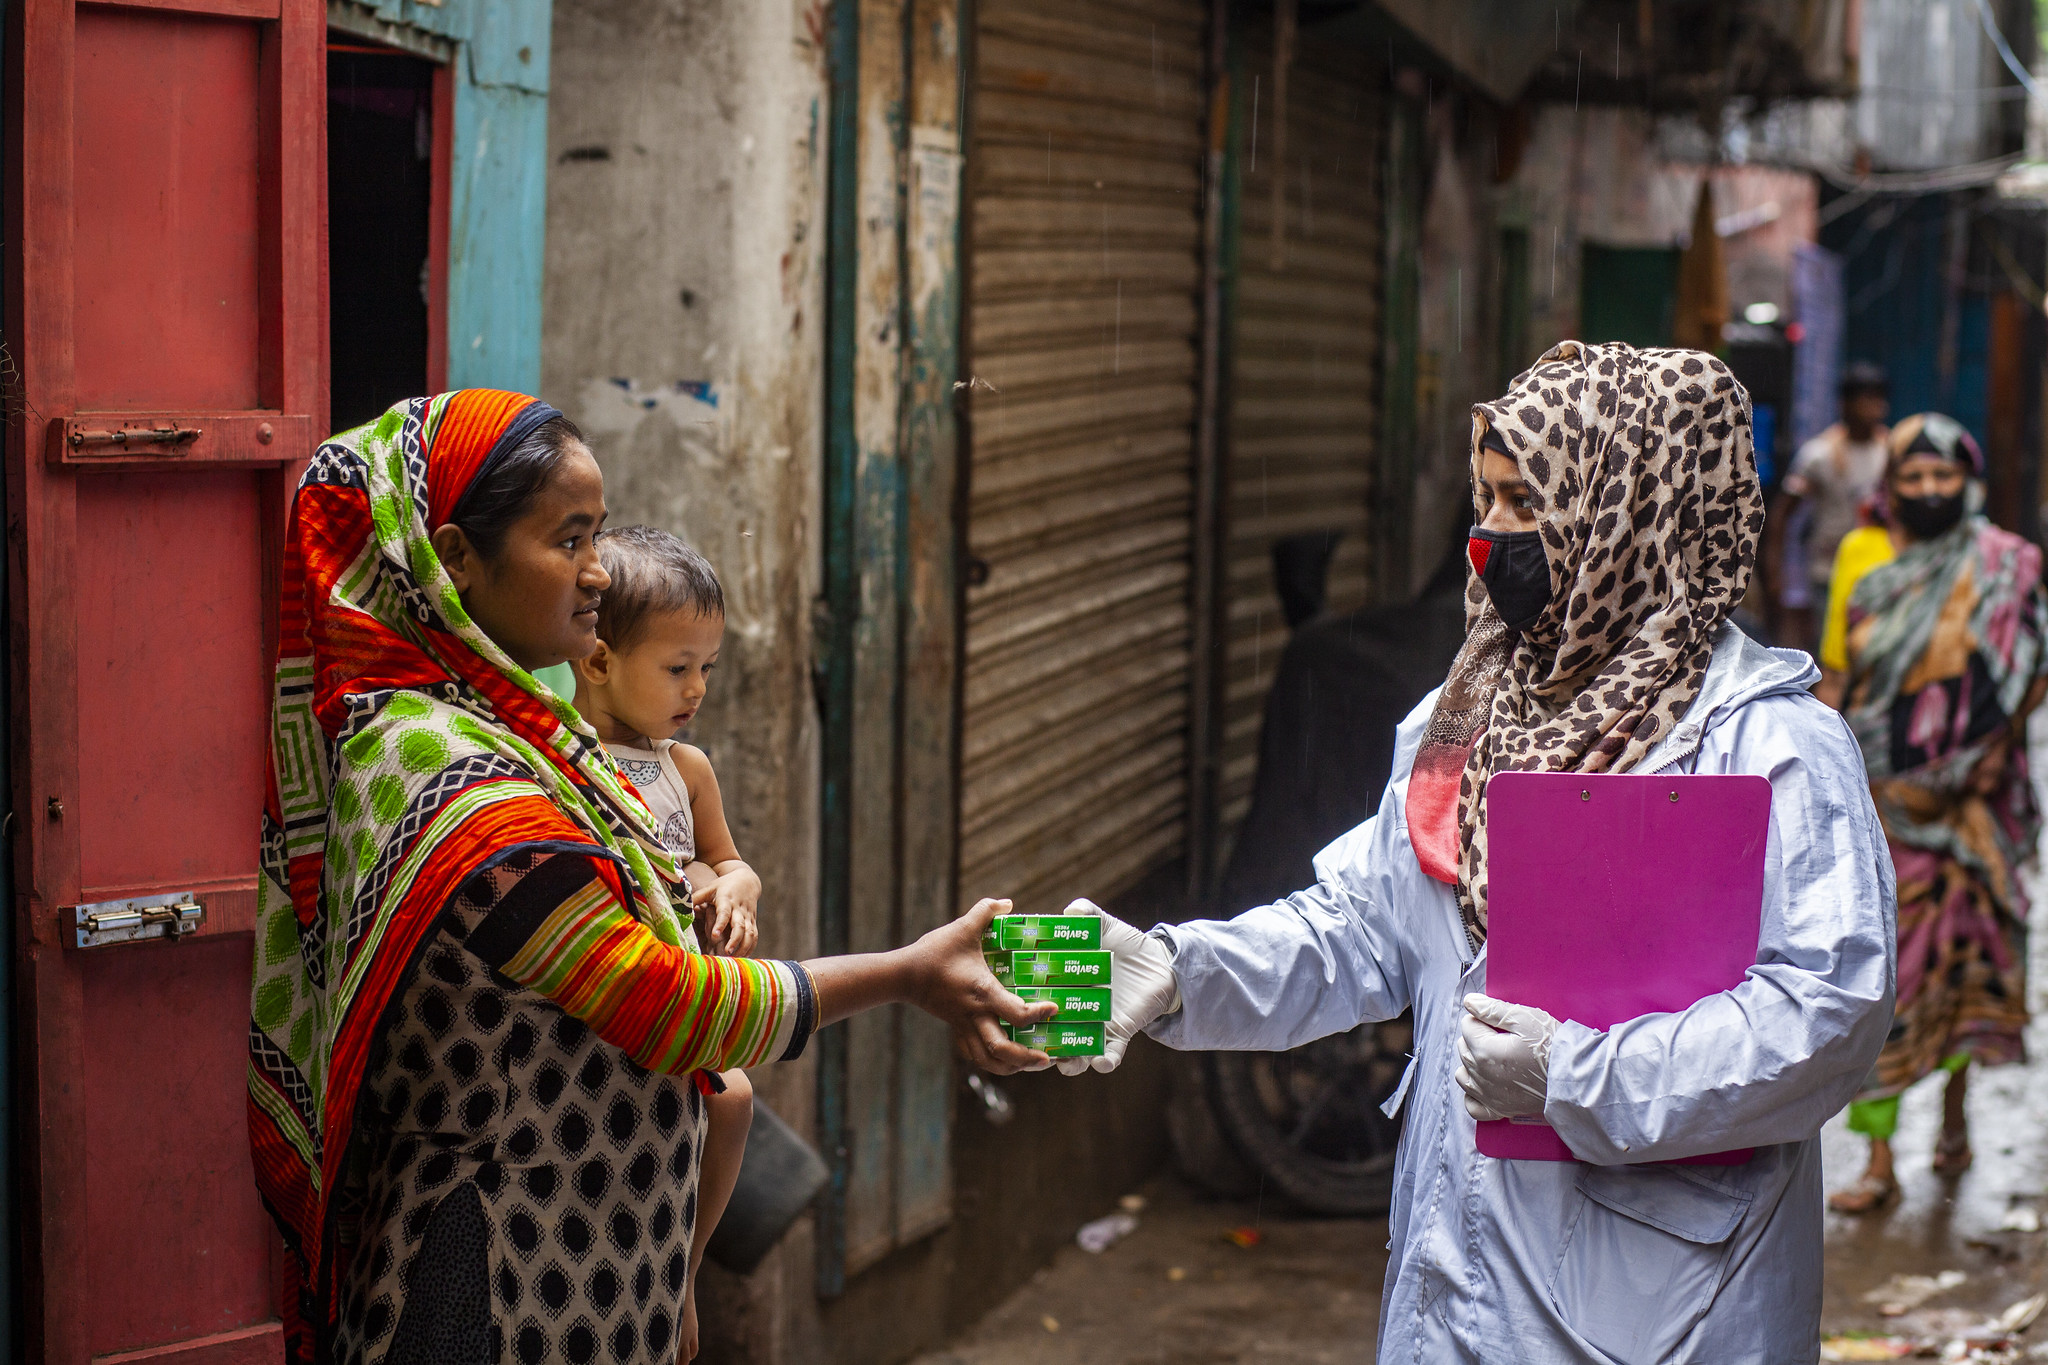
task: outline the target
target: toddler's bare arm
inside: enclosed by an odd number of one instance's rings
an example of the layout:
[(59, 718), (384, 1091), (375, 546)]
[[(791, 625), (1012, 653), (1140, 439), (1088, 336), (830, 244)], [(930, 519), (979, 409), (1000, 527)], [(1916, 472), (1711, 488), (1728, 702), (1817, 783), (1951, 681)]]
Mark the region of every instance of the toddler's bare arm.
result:
[(714, 951), (733, 956), (748, 956), (758, 939), (757, 908), (762, 887), (756, 872), (740, 857), (725, 818), (720, 790), (708, 757), (694, 746), (679, 743), (671, 753), (690, 793), (692, 818), (696, 834), (698, 860), (714, 875), (701, 883), (692, 876), (692, 901), (706, 917), (703, 924), (705, 943)]

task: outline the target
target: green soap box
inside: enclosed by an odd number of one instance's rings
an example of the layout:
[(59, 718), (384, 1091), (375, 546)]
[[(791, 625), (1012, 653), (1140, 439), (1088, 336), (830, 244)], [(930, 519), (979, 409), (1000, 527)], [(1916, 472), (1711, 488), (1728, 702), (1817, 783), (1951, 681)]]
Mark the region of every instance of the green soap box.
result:
[(1106, 1025), (1099, 1023), (1074, 1023), (1054, 1021), (1029, 1025), (1005, 1025), (1015, 1043), (1042, 1052), (1051, 1057), (1088, 1056), (1103, 1055)]
[(1085, 986), (1106, 988), (1111, 985), (1112, 953), (1105, 951), (1073, 950), (1012, 951), (1006, 964), (1000, 965), (992, 960), (990, 965), (1001, 983), (1012, 988), (1029, 986), (1052, 987)]
[(1093, 915), (1079, 916), (1013, 915), (996, 917), (984, 933), (983, 950), (1037, 950), (1060, 949), (1097, 950), (1101, 948), (1101, 918)]
[(1108, 988), (1078, 987), (1046, 987), (1022, 986), (1015, 992), (1029, 1004), (1050, 1000), (1058, 1007), (1052, 1022), (1108, 1021), (1112, 1012), (1112, 991)]

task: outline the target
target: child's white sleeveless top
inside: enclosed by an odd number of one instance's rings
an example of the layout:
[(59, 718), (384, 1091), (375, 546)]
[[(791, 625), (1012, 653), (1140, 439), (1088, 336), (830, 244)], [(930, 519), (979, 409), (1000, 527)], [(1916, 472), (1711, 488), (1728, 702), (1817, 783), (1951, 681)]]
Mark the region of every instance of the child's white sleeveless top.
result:
[[(673, 759), (674, 740), (605, 743), (605, 747), (637, 789), (650, 809), (667, 851), (673, 856), (679, 870), (695, 859), (694, 826), (688, 789)], [(693, 949), (697, 946), (694, 930), (688, 936)]]
[(605, 743), (605, 747), (642, 795), (654, 816), (664, 844), (680, 866), (694, 860), (696, 853), (689, 791), (671, 755), (676, 741), (666, 739), (631, 743)]

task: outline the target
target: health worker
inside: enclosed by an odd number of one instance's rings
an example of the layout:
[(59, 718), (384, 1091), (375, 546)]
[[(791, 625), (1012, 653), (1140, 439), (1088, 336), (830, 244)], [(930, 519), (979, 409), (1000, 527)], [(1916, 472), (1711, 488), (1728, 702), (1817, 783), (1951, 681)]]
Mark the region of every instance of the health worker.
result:
[[(1468, 638), (1443, 685), (1400, 724), (1393, 773), (1376, 816), (1321, 851), (1314, 886), (1234, 918), (1138, 931), (1105, 916), (1117, 991), (1106, 1070), (1140, 1028), (1173, 1048), (1281, 1050), (1413, 1010), (1416, 1054), (1389, 1110), (1405, 1104), (1379, 1338), (1380, 1361), (1784, 1365), (1818, 1358), (1822, 1271), (1821, 1125), (1858, 1091), (1893, 1022), (1894, 875), (1855, 735), (1810, 689), (1819, 675), (1806, 655), (1760, 647), (1727, 620), (1749, 585), (1764, 521), (1746, 391), (1706, 353), (1565, 342), (1548, 353), (1499, 400), (1474, 407)], [(1487, 779), (1505, 771), (1757, 774), (1772, 785), (1760, 939), (1742, 983), (1677, 1012), (1644, 1015), (1602, 1032), (1487, 994)], [(1491, 1160), (1475, 1150), (1476, 1121), (1540, 1115), (1567, 1143), (1578, 1162)], [(1741, 1165), (1673, 1164), (1735, 1149), (1755, 1149)]]

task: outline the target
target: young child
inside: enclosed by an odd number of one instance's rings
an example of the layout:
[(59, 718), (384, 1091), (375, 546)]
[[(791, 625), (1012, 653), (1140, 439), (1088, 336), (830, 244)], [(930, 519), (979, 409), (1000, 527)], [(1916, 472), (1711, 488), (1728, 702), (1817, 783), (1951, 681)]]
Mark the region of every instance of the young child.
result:
[[(669, 737), (691, 721), (704, 699), (726, 625), (722, 588), (704, 556), (667, 532), (636, 526), (604, 531), (596, 544), (611, 581), (598, 610), (596, 652), (576, 664), (575, 705), (647, 801), (669, 851), (686, 870), (697, 921), (690, 946), (743, 957), (754, 948), (761, 882), (733, 845), (710, 761), (700, 749)], [(679, 1347), (683, 1362), (698, 1354), (695, 1284), (704, 1249), (733, 1192), (752, 1117), (752, 1088), (743, 1070), (725, 1071), (723, 1092), (710, 1095)]]

